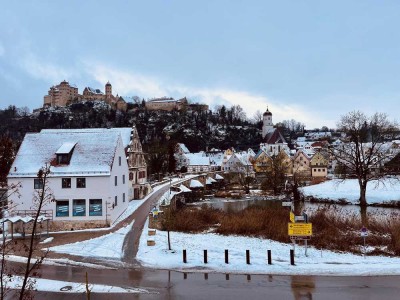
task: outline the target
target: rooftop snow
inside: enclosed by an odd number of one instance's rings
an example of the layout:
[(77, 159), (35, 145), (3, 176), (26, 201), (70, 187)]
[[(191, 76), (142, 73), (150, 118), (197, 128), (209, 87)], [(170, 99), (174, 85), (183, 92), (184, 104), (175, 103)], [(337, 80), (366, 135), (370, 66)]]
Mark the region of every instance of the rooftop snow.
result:
[(63, 143), (61, 147), (56, 151), (56, 154), (69, 154), (75, 146), (76, 144), (76, 142), (66, 142), (64, 143)]
[(128, 127), (122, 127), (120, 128), (101, 128), (79, 129), (43, 129), (42, 128), (41, 133), (56, 133), (54, 132), (63, 133), (73, 133), (71, 132), (78, 133), (93, 133), (97, 132), (104, 133), (111, 131), (112, 132), (118, 132), (121, 136), (124, 148), (128, 147), (129, 145), (132, 128)]
[(50, 170), (53, 176), (68, 175), (109, 175), (111, 168), (118, 140), (120, 140), (120, 135), (117, 131), (103, 129), (85, 131), (63, 130), (44, 131), (40, 133), (36, 133), (26, 134), (9, 173), (9, 177), (29, 177), (36, 176), (39, 169), (54, 161), (56, 157), (56, 152), (65, 142), (76, 143), (75, 148), (70, 161), (69, 165), (51, 166)]
[(204, 187), (203, 186), (203, 185), (200, 181), (193, 179), (190, 181), (190, 188)]
[(209, 157), (204, 157), (200, 154), (193, 154), (187, 153), (186, 156), (189, 160), (189, 165), (194, 166), (198, 165), (199, 166), (208, 166), (210, 165), (210, 161)]

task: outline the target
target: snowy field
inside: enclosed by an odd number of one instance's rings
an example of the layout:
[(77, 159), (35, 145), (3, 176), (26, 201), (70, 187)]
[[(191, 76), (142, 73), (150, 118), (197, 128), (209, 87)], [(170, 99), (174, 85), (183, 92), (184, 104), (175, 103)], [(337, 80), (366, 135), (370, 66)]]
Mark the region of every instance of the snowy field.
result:
[[(137, 258), (145, 267), (164, 269), (170, 269), (184, 271), (214, 272), (250, 274), (299, 275), (320, 275), (353, 276), (358, 275), (362, 276), (377, 275), (400, 275), (400, 258), (394, 258), (375, 256), (367, 257), (345, 253), (337, 253), (330, 251), (323, 251), (308, 247), (308, 257), (305, 257), (305, 247), (296, 245), (295, 266), (290, 265), (290, 251), (292, 245), (256, 238), (233, 236), (223, 236), (211, 233), (199, 234), (189, 234), (174, 232), (170, 232), (172, 251), (168, 251), (167, 232), (157, 231), (155, 236), (147, 237), (147, 223), (141, 237)], [(272, 265), (267, 265), (267, 250), (272, 250)], [(224, 262), (224, 249), (229, 249), (229, 265)], [(204, 249), (208, 250), (208, 264), (203, 263), (203, 253)], [(250, 250), (251, 265), (246, 265), (246, 250)], [(183, 263), (183, 249), (187, 249), (187, 264)], [(150, 238), (155, 240), (155, 246), (147, 246), (147, 241)]]
[[(344, 181), (334, 180), (327, 181), (320, 184), (305, 187), (301, 188), (305, 196), (311, 196), (319, 198), (334, 200), (344, 199), (354, 204), (359, 203), (359, 187), (357, 179), (348, 179)], [(377, 181), (372, 181), (368, 183), (366, 196), (368, 204), (380, 203), (392, 201), (400, 201), (400, 181), (396, 180), (386, 180), (382, 183), (378, 183)]]

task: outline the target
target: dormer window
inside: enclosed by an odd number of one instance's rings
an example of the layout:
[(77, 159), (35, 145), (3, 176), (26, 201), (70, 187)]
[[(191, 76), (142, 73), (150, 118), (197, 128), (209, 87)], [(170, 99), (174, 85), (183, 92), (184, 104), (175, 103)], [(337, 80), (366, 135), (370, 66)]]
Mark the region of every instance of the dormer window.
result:
[(73, 151), (76, 144), (76, 142), (66, 142), (61, 145), (61, 146), (56, 152), (56, 161), (57, 165), (68, 165), (72, 156)]

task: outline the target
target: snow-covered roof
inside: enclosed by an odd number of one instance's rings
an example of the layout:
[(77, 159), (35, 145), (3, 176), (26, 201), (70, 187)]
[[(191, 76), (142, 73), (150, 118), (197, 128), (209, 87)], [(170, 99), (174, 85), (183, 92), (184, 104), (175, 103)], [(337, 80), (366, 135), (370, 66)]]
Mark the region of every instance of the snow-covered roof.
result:
[(222, 180), (225, 178), (221, 176), (222, 175), (216, 174), (215, 179), (218, 180)]
[(98, 132), (102, 133), (106, 131), (116, 132), (120, 134), (121, 136), (124, 148), (128, 147), (130, 140), (132, 128), (128, 127), (119, 127), (117, 128), (97, 128), (75, 129), (43, 129), (42, 128), (41, 133), (56, 133), (54, 132), (63, 133), (61, 132), (70, 133), (93, 133)]
[[(34, 177), (40, 169), (47, 164), (51, 165), (50, 172), (50, 176), (60, 176), (64, 175), (75, 176), (97, 176), (99, 175), (106, 176), (110, 174), (112, 164), (115, 154), (118, 141), (122, 144), (121, 136), (117, 131), (106, 129), (99, 129), (85, 131), (63, 130), (43, 131), (39, 133), (34, 133), (26, 134), (10, 170), (9, 177)], [(61, 146), (67, 142), (76, 143), (69, 164), (59, 165), (55, 165), (56, 156), (56, 152)]]
[(208, 166), (210, 165), (210, 161), (209, 157), (204, 157), (200, 154), (196, 153), (197, 154), (193, 154), (187, 153), (189, 154), (186, 154), (187, 159), (189, 159), (189, 165), (192, 166)]
[(178, 145), (181, 149), (183, 153), (190, 153), (190, 152), (186, 146), (184, 146), (186, 145), (182, 143), (178, 143)]
[(209, 176), (206, 180), (206, 185), (211, 185), (213, 183), (217, 182), (217, 181), (210, 177)]
[(182, 184), (179, 186), (179, 188), (181, 191), (182, 192), (191, 192), (191, 190)]
[[(19, 216), (13, 216), (11, 217), (7, 217), (3, 219), (0, 219), (0, 223), (8, 222), (15, 223), (19, 222), (28, 223), (34, 221), (34, 218), (30, 216), (23, 216), (25, 217)], [(43, 216), (39, 216), (37, 221), (40, 223), (47, 220), (50, 220), (50, 218)]]
[(61, 146), (56, 152), (56, 154), (69, 154), (75, 146), (76, 144), (76, 142), (66, 142), (61, 145)]
[(190, 188), (194, 188), (203, 187), (203, 185), (200, 181), (193, 179), (192, 179), (190, 183)]

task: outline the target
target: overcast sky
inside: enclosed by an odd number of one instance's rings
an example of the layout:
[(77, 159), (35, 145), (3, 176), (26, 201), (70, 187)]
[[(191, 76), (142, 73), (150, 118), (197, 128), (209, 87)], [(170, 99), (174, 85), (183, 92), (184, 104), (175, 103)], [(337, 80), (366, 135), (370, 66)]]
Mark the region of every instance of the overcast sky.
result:
[(361, 110), (368, 114), (385, 111), (392, 120), (397, 119), (400, 104), (400, 37), (400, 1), (338, 1), (221, 1), (217, 0), (187, 1), (114, 1), (18, 1), (0, 0), (0, 110), (11, 104), (36, 108), (43, 106), (43, 97), (51, 86), (66, 80), (77, 85), (81, 94), (86, 85), (102, 89), (108, 80), (113, 84), (113, 94), (146, 98), (166, 96), (177, 98), (185, 96), (194, 101), (208, 103), (212, 109), (217, 105), (241, 104), (250, 119), (257, 110), (264, 112), (268, 105), (275, 122), (293, 118), (304, 123), (308, 129), (325, 125), (333, 128), (341, 115), (353, 110)]

